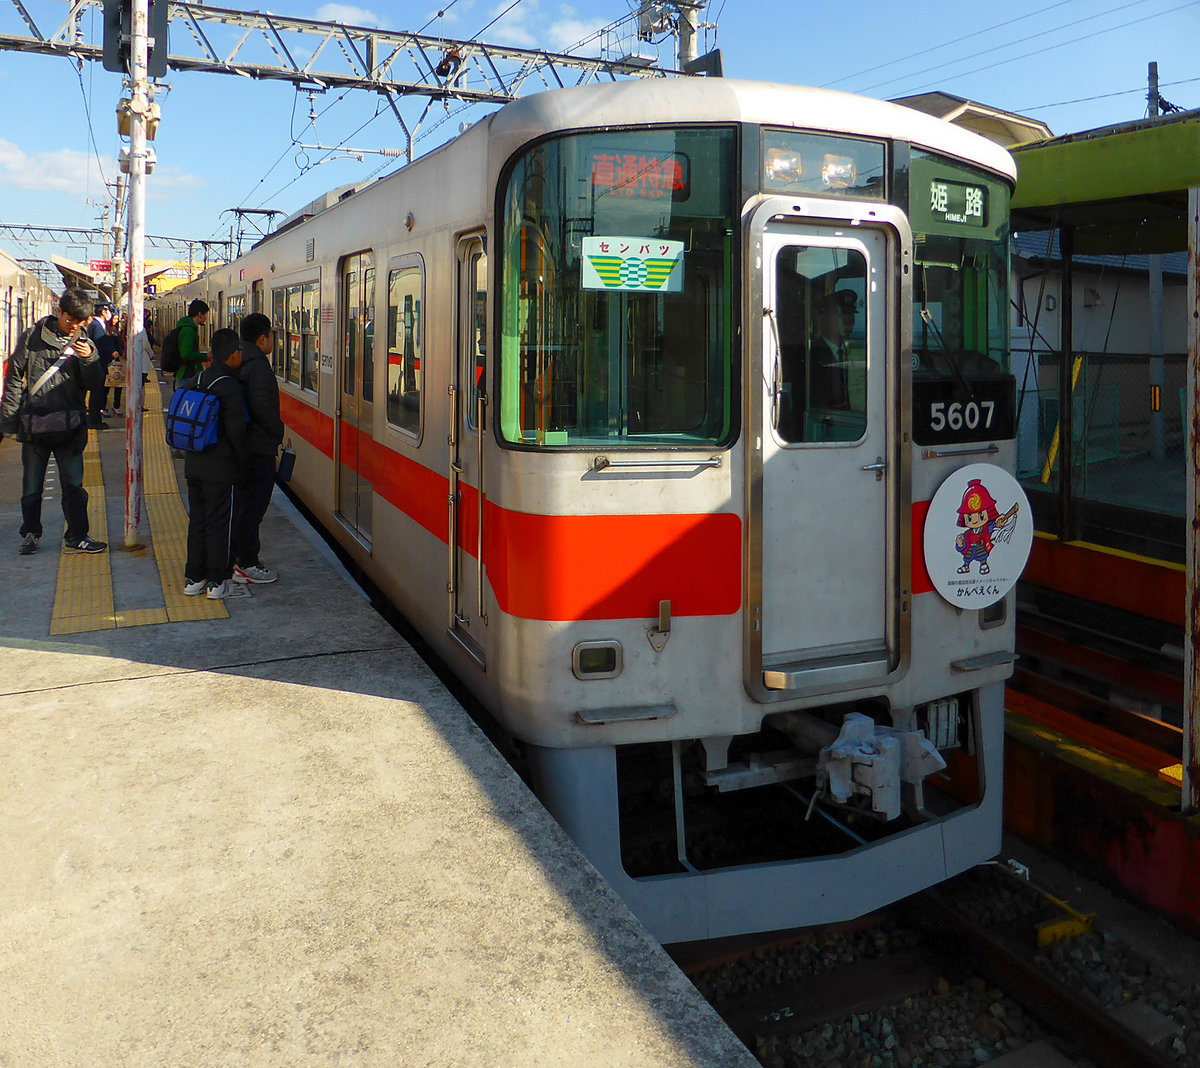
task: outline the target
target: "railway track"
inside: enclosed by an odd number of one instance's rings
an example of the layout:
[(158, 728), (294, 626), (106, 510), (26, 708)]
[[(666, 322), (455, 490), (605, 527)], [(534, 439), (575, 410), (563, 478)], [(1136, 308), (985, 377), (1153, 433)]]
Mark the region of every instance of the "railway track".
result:
[[(1084, 933), (1090, 922), (1001, 870), (977, 869), (939, 889), (922, 894), (856, 925), (812, 930), (790, 939), (746, 947), (733, 959), (693, 959), (681, 965), (730, 1026), (768, 1068), (808, 1065), (870, 1065), (879, 1068), (957, 1067), (997, 1061), (1021, 1049), (1041, 1059), (1024, 1063), (1130, 1068), (1194, 1063), (1185, 1024), (1163, 1034), (1165, 1045), (1151, 1046), (1122, 1017), (1139, 1000), (1114, 979), (1108, 984), (1081, 977), (1069, 967), (1076, 954), (1095, 970), (1105, 953), (1128, 960), (1108, 935)], [(1082, 934), (1084, 941), (1054, 943), (1054, 939), (1070, 931)]]

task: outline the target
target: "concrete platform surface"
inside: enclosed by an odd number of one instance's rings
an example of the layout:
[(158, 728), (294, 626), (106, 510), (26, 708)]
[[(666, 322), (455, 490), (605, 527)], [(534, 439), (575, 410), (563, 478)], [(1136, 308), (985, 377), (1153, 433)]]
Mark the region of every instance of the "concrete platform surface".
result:
[[(264, 557), (281, 581), (228, 603), (229, 618), (114, 628), (49, 639), (61, 514), (56, 498), (45, 501), (43, 551), (17, 557), (19, 465), (15, 443), (0, 445), (0, 666), (0, 1065), (242, 1065), (535, 1066), (754, 1065), (755, 1061), (616, 897), (422, 662), (275, 504), (264, 525)], [(114, 551), (113, 590), (152, 597), (152, 569)], [(116, 430), (100, 434), (106, 480), (124, 441)], [(109, 531), (120, 533), (120, 499), (109, 492)]]

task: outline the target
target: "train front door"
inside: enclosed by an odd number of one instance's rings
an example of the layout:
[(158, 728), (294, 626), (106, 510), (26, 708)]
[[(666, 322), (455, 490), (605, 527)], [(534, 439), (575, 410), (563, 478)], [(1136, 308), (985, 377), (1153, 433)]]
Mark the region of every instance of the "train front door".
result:
[(374, 321), (375, 273), (372, 253), (365, 252), (345, 257), (340, 266), (340, 323), (337, 372), (338, 398), (335, 440), (337, 451), (337, 516), (366, 548), (371, 545), (373, 501), (369, 467), (373, 430), (374, 349), (375, 339)]
[(486, 357), (487, 261), (482, 240), (476, 236), (465, 239), (459, 244), (456, 314), (456, 351), (450, 393), (450, 558), (449, 562), (450, 632), (481, 665), (485, 660), (487, 616), (484, 598), (483, 524), (484, 516), (484, 434), (486, 426)]
[(846, 225), (824, 226), (766, 212), (752, 238), (761, 272), (761, 387), (752, 416), (757, 469), (751, 472), (750, 608), (756, 614), (747, 681), (768, 692), (817, 693), (880, 679), (896, 665), (898, 645), (895, 614), (899, 555), (898, 491), (900, 449), (896, 446), (900, 393), (895, 342), (895, 286), (888, 279), (898, 235), (888, 230)]

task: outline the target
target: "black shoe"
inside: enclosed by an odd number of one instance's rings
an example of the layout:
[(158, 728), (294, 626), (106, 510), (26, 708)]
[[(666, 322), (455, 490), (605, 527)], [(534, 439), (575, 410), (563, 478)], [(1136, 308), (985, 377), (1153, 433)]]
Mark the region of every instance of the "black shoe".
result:
[(64, 546), (71, 551), (94, 554), (104, 552), (108, 547), (107, 543), (93, 540), (86, 536), (76, 539), (64, 538)]
[(86, 428), (91, 429), (106, 430), (111, 428), (109, 424), (102, 422), (97, 423), (88, 423)]
[(18, 549), (19, 555), (31, 555), (38, 551), (38, 544), (40, 536), (32, 533), (24, 534), (21, 544)]

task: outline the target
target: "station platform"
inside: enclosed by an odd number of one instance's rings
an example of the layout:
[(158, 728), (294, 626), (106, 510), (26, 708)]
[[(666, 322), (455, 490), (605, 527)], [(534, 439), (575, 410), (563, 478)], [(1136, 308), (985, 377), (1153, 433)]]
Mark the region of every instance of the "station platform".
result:
[(145, 421), (147, 548), (122, 552), (125, 437), (120, 419), (90, 437), (86, 464), (93, 537), (115, 543), (104, 555), (62, 555), (58, 491), (48, 487), (40, 552), (18, 557), (20, 446), (0, 442), (0, 701), (5, 755), (0, 760), (0, 1065), (177, 1065), (750, 1066), (757, 1063), (568, 839), (423, 662), (376, 613), (278, 489), (263, 526), (264, 559), (281, 579), (225, 604), (182, 596), (184, 509), (157, 410)]

